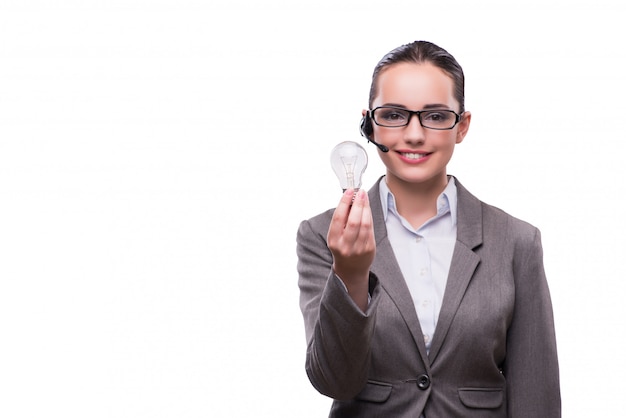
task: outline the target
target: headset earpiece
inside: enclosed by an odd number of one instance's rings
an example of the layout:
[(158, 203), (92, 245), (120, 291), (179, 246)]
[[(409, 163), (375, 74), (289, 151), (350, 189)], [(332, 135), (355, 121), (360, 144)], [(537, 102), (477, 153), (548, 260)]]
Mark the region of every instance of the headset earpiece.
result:
[(360, 129), (361, 135), (367, 139), (369, 141), (373, 140), (372, 139), (371, 137), (373, 133), (373, 128), (371, 119), (369, 115), (370, 114), (367, 114), (363, 116), (363, 117), (360, 124)]
[(380, 149), (379, 150), (385, 153), (389, 152), (389, 148), (382, 144), (375, 142), (373, 138), (373, 127), (372, 120), (368, 112), (362, 119), (360, 125), (360, 131), (362, 136), (366, 138), (368, 142), (370, 142)]

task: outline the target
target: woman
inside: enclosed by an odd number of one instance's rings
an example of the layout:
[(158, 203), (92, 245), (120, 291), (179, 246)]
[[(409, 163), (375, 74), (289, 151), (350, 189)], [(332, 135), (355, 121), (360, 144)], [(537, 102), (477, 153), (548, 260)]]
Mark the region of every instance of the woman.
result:
[(379, 62), (373, 74), (368, 110), (363, 110), (362, 134), (377, 147), (387, 172), (368, 193), (347, 189), (335, 210), (328, 211), (300, 224), (297, 237), (299, 284), (307, 340), (306, 371), (316, 390), (334, 399), (330, 417), (506, 417), (560, 418), (560, 395), (557, 354), (550, 296), (544, 273), (540, 232), (534, 227), (478, 200), (445, 170), (456, 145), (466, 138), (472, 115), (464, 109), (464, 78), (462, 68), (448, 52), (431, 43), (419, 41), (394, 49)]

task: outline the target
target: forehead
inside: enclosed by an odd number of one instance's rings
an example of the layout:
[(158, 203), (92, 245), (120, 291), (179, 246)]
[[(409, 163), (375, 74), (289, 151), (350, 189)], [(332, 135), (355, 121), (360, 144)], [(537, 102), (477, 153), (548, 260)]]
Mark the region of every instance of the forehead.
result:
[(416, 110), (428, 104), (441, 104), (451, 107), (458, 103), (454, 97), (454, 83), (451, 77), (442, 70), (431, 63), (398, 63), (385, 68), (379, 75), (377, 83), (377, 94), (374, 101), (374, 107), (386, 104), (399, 104)]

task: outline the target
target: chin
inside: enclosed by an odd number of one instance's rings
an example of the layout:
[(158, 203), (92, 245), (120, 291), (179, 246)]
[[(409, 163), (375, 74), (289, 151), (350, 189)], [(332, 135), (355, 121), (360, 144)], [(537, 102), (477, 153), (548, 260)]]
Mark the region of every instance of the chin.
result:
[(423, 173), (417, 174), (413, 173), (401, 174), (400, 175), (393, 173), (388, 172), (387, 174), (388, 178), (390, 176), (394, 178), (398, 181), (409, 184), (414, 184), (416, 185), (436, 182), (442, 179), (448, 179), (445, 170), (442, 175), (442, 172), (434, 173)]

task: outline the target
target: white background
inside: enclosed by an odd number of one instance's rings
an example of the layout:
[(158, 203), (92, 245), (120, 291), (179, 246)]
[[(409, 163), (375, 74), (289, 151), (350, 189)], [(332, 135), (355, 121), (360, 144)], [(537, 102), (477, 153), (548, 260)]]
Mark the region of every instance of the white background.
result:
[[(553, 297), (560, 359), (564, 417), (617, 417), (623, 410), (624, 342), (626, 338), (623, 151), (626, 90), (623, 11), (616, 1), (368, 1), (138, 0), (2, 1), (0, 8), (0, 417), (326, 417), (330, 401), (313, 390), (304, 373), (305, 337), (298, 304), (295, 239), (298, 222), (335, 205), (341, 191), (328, 162), (331, 148), (341, 140), (363, 141), (357, 132), (361, 109), (366, 107), (371, 71), (378, 60), (392, 48), (417, 39), (431, 40), (452, 52), (466, 72), (466, 108), (474, 113), (469, 136), (458, 148), (449, 170), (478, 197), (538, 226), (542, 230), (547, 274)], [(384, 171), (372, 145), (364, 184), (368, 189)]]

